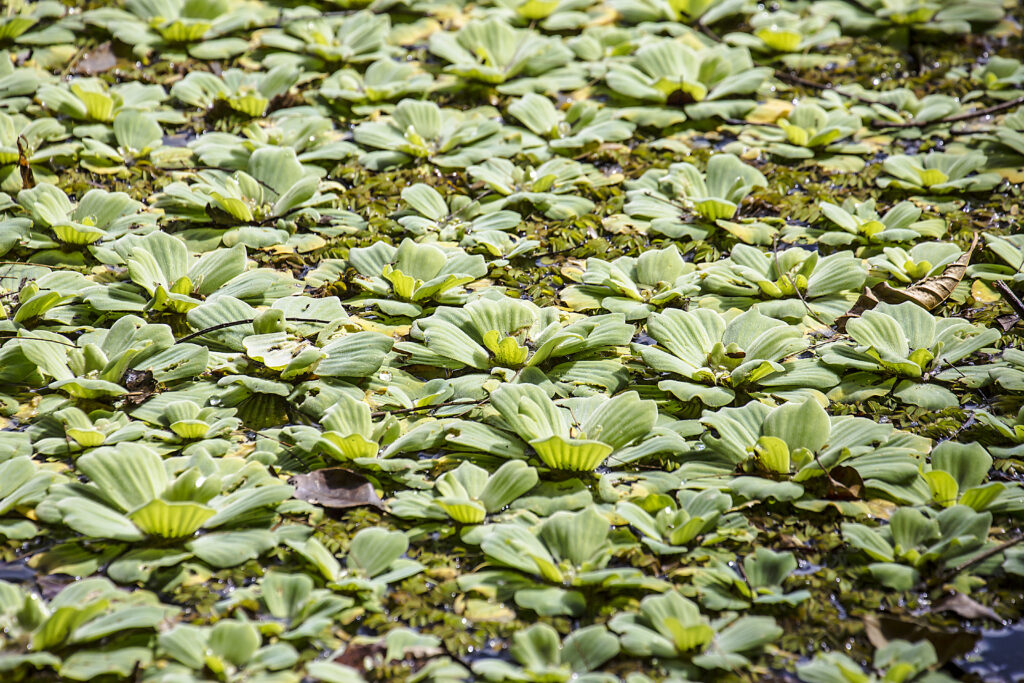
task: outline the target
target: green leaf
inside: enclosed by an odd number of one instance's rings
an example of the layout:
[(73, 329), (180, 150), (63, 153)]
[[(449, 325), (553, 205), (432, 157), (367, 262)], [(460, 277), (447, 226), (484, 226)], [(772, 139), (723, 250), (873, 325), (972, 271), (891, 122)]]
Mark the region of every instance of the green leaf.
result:
[(864, 525), (851, 523), (844, 523), (841, 528), (843, 536), (852, 546), (863, 551), (873, 559), (884, 561), (891, 561), (895, 558), (893, 548), (874, 530)]
[(409, 545), (408, 537), (401, 532), (375, 527), (362, 530), (355, 535), (349, 550), (348, 563), (350, 568), (363, 570), (368, 577), (374, 577), (384, 572), (398, 559), (405, 553)]
[(255, 625), (251, 623), (227, 620), (221, 620), (216, 623), (210, 631), (208, 638), (208, 645), (211, 652), (229, 662), (236, 667), (243, 667), (250, 663), (261, 643), (261, 637)]
[(951, 440), (947, 440), (937, 445), (931, 455), (932, 470), (940, 470), (949, 474), (955, 482), (958, 490), (963, 491), (982, 484), (990, 470), (993, 460), (984, 447), (977, 443), (962, 444)]
[(142, 628), (153, 629), (157, 627), (167, 615), (168, 610), (164, 607), (150, 606), (136, 606), (122, 608), (92, 620), (78, 627), (70, 635), (69, 644), (90, 642), (114, 634)]
[(218, 532), (205, 534), (188, 543), (186, 547), (204, 562), (216, 568), (234, 567), (256, 558), (276, 545), (274, 534), (267, 530), (254, 529), (250, 530)]
[(165, 538), (181, 538), (191, 535), (217, 512), (213, 509), (201, 504), (183, 501), (171, 502), (155, 499), (130, 514), (129, 518), (144, 533)]
[(91, 681), (105, 675), (111, 675), (128, 678), (139, 668), (146, 668), (152, 660), (152, 652), (147, 647), (128, 647), (126, 648), (75, 652), (62, 662), (59, 668), (61, 677), (69, 680), (84, 681)]
[(785, 441), (777, 437), (769, 436), (760, 436), (754, 449), (757, 459), (768, 471), (787, 475), (790, 471), (790, 451)]
[(788, 403), (776, 408), (765, 419), (764, 434), (777, 437), (786, 443), (791, 451), (804, 448), (813, 453), (820, 451), (824, 445), (828, 443), (831, 427), (830, 417), (816, 400), (807, 400), (799, 404)]

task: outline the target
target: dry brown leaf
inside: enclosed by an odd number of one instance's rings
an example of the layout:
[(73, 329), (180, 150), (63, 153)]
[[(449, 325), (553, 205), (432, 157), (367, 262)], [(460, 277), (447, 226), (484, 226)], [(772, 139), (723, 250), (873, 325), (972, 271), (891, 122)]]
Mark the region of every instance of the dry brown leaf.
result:
[(984, 618), (999, 622), (1003, 620), (990, 608), (979, 603), (961, 592), (955, 591), (943, 597), (931, 607), (930, 612), (941, 612), (950, 611), (965, 619), (970, 620)]
[(109, 41), (98, 46), (94, 49), (85, 54), (76, 62), (72, 71), (77, 74), (92, 76), (106, 72), (115, 68), (117, 60)]
[(1003, 332), (1008, 332), (1020, 321), (1020, 317), (1015, 314), (1007, 314), (996, 317), (997, 324), (999, 325)]
[(296, 475), (288, 480), (295, 488), (294, 497), (327, 508), (340, 509), (363, 506), (369, 506), (384, 510), (384, 505), (370, 482), (360, 475), (340, 467), (334, 467), (314, 471), (308, 474)]
[(961, 255), (956, 261), (946, 266), (940, 275), (926, 278), (902, 290), (894, 288), (884, 281), (865, 289), (852, 308), (845, 314), (836, 320), (836, 327), (840, 332), (845, 331), (846, 324), (849, 319), (858, 317), (881, 302), (895, 304), (911, 301), (928, 310), (936, 308), (948, 299), (963, 279), (980, 236), (976, 233), (968, 250)]

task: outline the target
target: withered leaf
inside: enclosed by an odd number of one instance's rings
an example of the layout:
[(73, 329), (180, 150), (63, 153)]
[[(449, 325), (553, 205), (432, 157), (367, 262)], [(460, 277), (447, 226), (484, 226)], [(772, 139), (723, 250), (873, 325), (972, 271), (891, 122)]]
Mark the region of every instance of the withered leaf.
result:
[(883, 281), (870, 288), (866, 288), (850, 310), (836, 320), (836, 327), (841, 332), (845, 331), (846, 324), (849, 319), (858, 317), (881, 302), (893, 304), (911, 301), (928, 310), (936, 308), (948, 299), (962, 280), (964, 276), (980, 237), (976, 232), (969, 249), (956, 260), (945, 267), (941, 274), (924, 279), (904, 289), (897, 289)]
[(333, 467), (291, 477), (288, 482), (295, 487), (295, 498), (328, 508), (339, 509), (363, 506), (369, 506), (384, 510), (384, 506), (373, 486), (365, 477), (341, 467)]
[(966, 595), (958, 591), (953, 591), (932, 605), (930, 612), (940, 612), (951, 611), (965, 619), (975, 619), (986, 618), (998, 622), (1003, 620), (990, 608), (978, 602)]
[(35, 177), (29, 161), (28, 143), (23, 135), (19, 135), (17, 140), (18, 162), (19, 171), (24, 189), (32, 189), (35, 185)]
[(365, 659), (384, 652), (386, 649), (386, 644), (381, 641), (376, 642), (370, 642), (352, 643), (339, 655), (332, 660), (336, 663), (354, 668), (360, 671), (366, 671)]
[(1003, 332), (1008, 332), (1020, 321), (1020, 317), (1015, 314), (1007, 314), (996, 317), (996, 323), (999, 325)]
[(840, 465), (829, 469), (829, 490), (828, 497), (833, 500), (856, 500), (860, 499), (864, 484), (862, 477), (854, 468)]
[(893, 640), (899, 639), (914, 642), (926, 640), (932, 644), (939, 657), (940, 664), (964, 655), (973, 649), (979, 638), (978, 634), (960, 630), (951, 632), (932, 627), (927, 624), (908, 619), (902, 619), (887, 615), (868, 614), (861, 618), (865, 626), (865, 634), (874, 647), (881, 648)]
[(94, 49), (83, 55), (74, 66), (73, 72), (77, 74), (92, 76), (109, 71), (115, 67), (117, 59), (113, 52), (110, 41), (108, 41), (98, 46)]
[(121, 379), (121, 383), (129, 392), (121, 397), (121, 406), (127, 408), (138, 407), (158, 391), (159, 387), (151, 370), (138, 370), (130, 369), (125, 372)]

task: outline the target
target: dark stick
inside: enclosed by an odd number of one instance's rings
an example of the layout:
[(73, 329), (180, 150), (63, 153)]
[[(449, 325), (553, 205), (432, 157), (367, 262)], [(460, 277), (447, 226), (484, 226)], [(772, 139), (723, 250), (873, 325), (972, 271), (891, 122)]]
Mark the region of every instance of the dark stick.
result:
[(1024, 302), (1022, 302), (1005, 282), (1001, 280), (996, 280), (994, 285), (1004, 296), (1009, 306), (1012, 308), (1019, 318), (1024, 319)]
[[(183, 343), (213, 331), (246, 324), (254, 322), (253, 318), (228, 322), (208, 327), (192, 333), (175, 341), (175, 344)], [(286, 318), (286, 322), (298, 322), (328, 324), (332, 322), (318, 319), (296, 318)]]
[(952, 123), (978, 118), (1003, 111), (1024, 104), (1024, 96), (1010, 101), (965, 113), (946, 117), (932, 121), (911, 121), (903, 123), (893, 123), (875, 119), (870, 122), (871, 128), (897, 128), (901, 129)]
[(487, 401), (487, 398), (477, 401), (471, 401), (459, 400), (443, 402), (436, 404), (390, 410), (375, 411), (371, 413), (371, 417), (381, 417), (386, 415), (405, 414), (422, 411), (432, 411), (436, 409), (444, 407), (461, 406), (475, 407), (481, 405)]
[(844, 92), (830, 84), (821, 83), (800, 77), (780, 70), (776, 70), (775, 77), (779, 80), (792, 85), (798, 85), (820, 91), (833, 91), (842, 96), (853, 99), (864, 104), (871, 105), (878, 104), (877, 101), (866, 98), (856, 95)]
[(1022, 535), (998, 545), (962, 563), (948, 572), (942, 574), (938, 577), (929, 582), (928, 586), (933, 588), (974, 566), (978, 565), (991, 557), (1000, 553), (1024, 541), (1024, 535)]
[(32, 341), (37, 341), (57, 344), (67, 346), (73, 348), (80, 348), (75, 344), (62, 341), (42, 338), (35, 337), (21, 336), (16, 335), (12, 336), (0, 335), (0, 339), (18, 339)]

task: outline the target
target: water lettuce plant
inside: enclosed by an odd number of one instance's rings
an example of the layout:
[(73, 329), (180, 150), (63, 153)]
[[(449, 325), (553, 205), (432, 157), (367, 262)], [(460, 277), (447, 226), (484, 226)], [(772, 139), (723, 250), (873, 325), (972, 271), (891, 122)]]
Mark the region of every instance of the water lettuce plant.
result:
[(495, 588), (512, 589), (515, 602), (542, 615), (579, 615), (586, 606), (580, 588), (588, 591), (665, 590), (669, 584), (644, 575), (633, 568), (606, 568), (615, 549), (609, 537), (609, 522), (591, 506), (577, 512), (557, 511), (539, 524), (534, 532), (525, 524), (514, 522), (482, 526), (477, 531), (481, 550), (492, 564), (509, 568), (538, 579), (540, 583), (516, 581), (507, 571), (495, 570), (464, 576), (460, 583), (464, 589)]
[(983, 169), (986, 163), (984, 154), (974, 152), (962, 154), (933, 152), (923, 155), (894, 155), (883, 161), (883, 168), (887, 174), (878, 179), (879, 187), (939, 194), (945, 194), (953, 192), (971, 192), (991, 190), (1001, 181), (1001, 177), (993, 172), (973, 174)]
[(698, 668), (707, 670), (726, 669), (741, 666), (747, 661), (745, 654), (757, 650), (775, 639), (781, 632), (771, 617), (743, 617), (730, 623), (728, 617), (713, 623), (701, 614), (697, 605), (676, 591), (670, 591), (660, 596), (648, 596), (641, 602), (639, 612), (618, 615), (611, 621), (611, 628), (621, 634), (623, 649), (631, 654), (672, 658), (688, 657)]
[(383, 120), (360, 123), (353, 132), (355, 141), (369, 151), (360, 160), (370, 169), (380, 169), (407, 164), (417, 160), (425, 160), (444, 168), (462, 168), (487, 158), (511, 156), (519, 150), (520, 143), (504, 132), (500, 123), (480, 113), (465, 113), (453, 110), (444, 111), (433, 102), (404, 99), (397, 104), (390, 117)]
[(539, 308), (527, 302), (506, 297), (475, 299), (461, 308), (439, 307), (431, 316), (417, 320), (413, 337), (422, 339), (422, 343), (402, 342), (395, 346), (397, 352), (410, 355), (407, 362), (454, 368), (468, 367), (485, 370), (495, 367), (518, 369), (538, 366), (552, 359), (628, 344), (633, 327), (625, 323), (621, 313), (595, 317), (569, 316), (552, 307)]
[[(165, 465), (156, 452), (140, 444), (98, 448), (79, 458), (76, 464), (90, 480), (88, 484), (68, 483), (55, 488), (38, 508), (49, 522), (62, 524), (80, 534), (130, 543), (156, 538), (181, 543), (187, 552), (214, 566), (233, 566), (264, 552), (277, 544), (274, 534), (266, 528), (273, 515), (257, 515), (253, 513), (276, 505), (291, 496), (292, 488), (273, 478), (257, 462), (244, 465), (200, 459), (194, 464)], [(127, 567), (121, 567), (123, 573), (131, 574)]]
[[(876, 493), (899, 500), (915, 499), (914, 488), (920, 477), (918, 457), (929, 450), (929, 440), (866, 419), (848, 416), (830, 416), (816, 400), (809, 398), (801, 402), (791, 402), (772, 408), (756, 401), (739, 408), (725, 408), (715, 412), (705, 411), (701, 421), (712, 429), (701, 437), (707, 450), (695, 456), (709, 465), (692, 465), (695, 474), (710, 478), (708, 484), (715, 485), (715, 474), (724, 469), (745, 473), (716, 485), (747, 499), (799, 500), (810, 490), (824, 486), (824, 497), (834, 496), (844, 489), (835, 476), (840, 467), (854, 470), (869, 494)], [(799, 504), (814, 510), (820, 503), (803, 500)]]
[(496, 86), (499, 92), (517, 94), (532, 91), (534, 82), (543, 90), (571, 90), (584, 84), (583, 72), (577, 67), (569, 66), (572, 53), (557, 37), (544, 36), (530, 29), (516, 29), (496, 17), (485, 20), (469, 22), (456, 32), (436, 32), (430, 37), (429, 48), (432, 53), (450, 63), (444, 70), (471, 81), (478, 81)]
[(423, 310), (421, 302), (462, 303), (467, 298), (462, 287), (487, 273), (484, 259), (478, 255), (470, 255), (459, 249), (444, 250), (437, 246), (404, 240), (397, 249), (381, 241), (370, 247), (353, 249), (349, 253), (349, 262), (362, 277), (357, 282), (367, 293), (368, 297), (354, 301), (356, 306), (375, 306), (392, 315), (417, 315)]
[(925, 238), (938, 238), (943, 236), (947, 226), (942, 219), (931, 219), (919, 220), (922, 214), (921, 209), (907, 201), (897, 203), (883, 214), (877, 212), (875, 200), (859, 203), (847, 198), (841, 206), (826, 202), (820, 204), (822, 216), (831, 224), (821, 228), (816, 240), (831, 246), (850, 245), (882, 245), (912, 242)]
[(684, 261), (677, 247), (673, 245), (662, 249), (648, 249), (637, 257), (623, 256), (609, 262), (596, 257), (588, 258), (580, 278), (581, 284), (570, 285), (561, 291), (561, 299), (575, 311), (604, 310), (624, 313), (627, 320), (646, 318), (651, 311), (672, 305), (680, 299), (686, 299), (699, 292), (699, 280), (694, 267)]
[(952, 319), (936, 319), (916, 303), (907, 301), (899, 304), (881, 304), (847, 323), (848, 333), (855, 344), (838, 342), (823, 350), (821, 357), (825, 363), (849, 369), (850, 373), (836, 392), (846, 400), (867, 389), (869, 393), (891, 391), (896, 398), (916, 405), (938, 409), (957, 404), (956, 398), (947, 388), (935, 383), (921, 382), (925, 374), (955, 363), (964, 359), (997, 339), (999, 332), (974, 326), (965, 321)]
[(586, 683), (595, 683), (609, 679), (609, 675), (593, 671), (617, 655), (620, 649), (618, 639), (605, 628), (597, 625), (577, 630), (560, 642), (558, 634), (550, 625), (539, 623), (513, 636), (514, 643), (509, 649), (518, 666), (496, 659), (484, 659), (474, 665), (473, 670), (486, 680), (501, 681), (538, 681), (565, 676)]
[[(634, 347), (646, 364), (664, 375), (679, 376), (682, 380), (662, 379), (657, 386), (684, 401), (699, 400), (702, 404), (714, 407), (731, 404), (739, 391), (755, 390), (761, 378), (776, 376), (787, 368), (779, 361), (786, 357), (798, 355), (809, 343), (799, 330), (781, 321), (766, 317), (755, 311), (748, 311), (728, 321), (719, 313), (705, 308), (686, 312), (673, 309), (649, 315), (647, 322), (647, 333), (658, 345)], [(804, 377), (805, 387), (809, 378)]]
[(402, 516), (450, 519), (463, 524), (475, 524), (483, 522), (486, 516), (500, 511), (517, 498), (531, 490), (539, 481), (536, 471), (521, 460), (509, 460), (492, 473), (467, 461), (438, 478), (434, 485), (434, 495), (413, 491), (399, 492), (391, 506), (392, 513)]
[(644, 173), (638, 180), (626, 185), (628, 202), (624, 208), (626, 213), (650, 221), (651, 228), (670, 237), (686, 235), (701, 237), (707, 234), (708, 227), (693, 226), (688, 214), (694, 214), (708, 223), (734, 218), (742, 201), (757, 187), (767, 184), (764, 175), (732, 154), (716, 154), (709, 159), (705, 172), (686, 162), (672, 165), (666, 170), (651, 170)]
[(538, 386), (525, 384), (511, 385), (499, 387), (492, 395), (492, 402), (507, 425), (533, 448), (540, 460), (551, 469), (577, 471), (592, 471), (626, 447), (648, 435), (654, 426), (656, 419), (656, 408), (653, 402), (641, 400), (635, 392), (627, 392), (610, 399), (598, 396), (573, 402), (572, 407), (556, 405)]
[(494, 681), (620, 683), (745, 680), (882, 681), (1012, 678), (991, 654), (1021, 619), (1024, 422), (1024, 238), (1018, 229), (1024, 138), (1022, 7), (1003, 0), (879, 0), (760, 3), (749, 0), (355, 0), (93, 0), (6, 0), (0, 17), (0, 679), (240, 683)]
[(509, 105), (508, 112), (525, 126), (536, 138), (524, 137), (524, 146), (528, 153), (543, 157), (544, 152), (534, 152), (535, 148), (547, 146), (553, 153), (566, 155), (593, 149), (606, 142), (618, 142), (630, 138), (636, 127), (634, 123), (619, 118), (613, 109), (599, 107), (588, 100), (575, 103), (564, 113), (558, 110), (548, 98), (530, 92)]
[(872, 577), (883, 585), (900, 590), (911, 589), (920, 579), (919, 568), (931, 563), (947, 566), (954, 566), (984, 548), (991, 519), (990, 513), (979, 513), (964, 505), (953, 505), (937, 513), (908, 507), (900, 509), (893, 513), (888, 525), (876, 529), (859, 523), (845, 523), (842, 527), (843, 534), (848, 537), (852, 546), (874, 561), (867, 566)]
[(679, 40), (663, 39), (646, 44), (639, 48), (629, 60), (613, 64), (606, 75), (607, 86), (618, 96), (628, 101), (663, 103), (674, 102), (684, 105), (684, 109), (690, 118), (725, 117), (742, 115), (753, 108), (754, 101), (744, 97), (753, 95), (770, 75), (770, 70), (764, 67), (755, 67), (746, 48), (721, 45), (696, 49)]
[(751, 246), (737, 243), (727, 258), (707, 265), (702, 274), (702, 290), (712, 296), (705, 299), (708, 306), (721, 309), (730, 307), (755, 308), (765, 315), (788, 321), (809, 317), (820, 322), (830, 322), (850, 308), (868, 276), (864, 264), (849, 251), (839, 251), (828, 256), (798, 247), (767, 253)]

